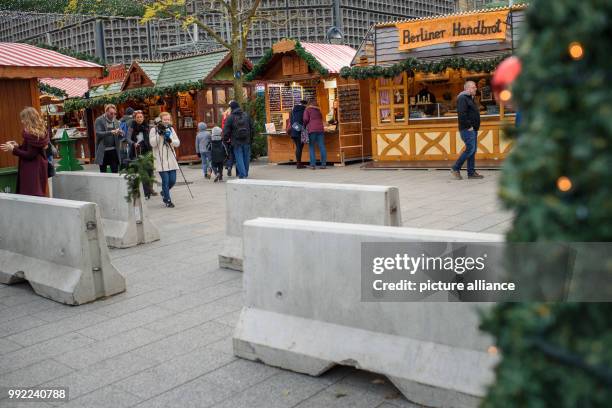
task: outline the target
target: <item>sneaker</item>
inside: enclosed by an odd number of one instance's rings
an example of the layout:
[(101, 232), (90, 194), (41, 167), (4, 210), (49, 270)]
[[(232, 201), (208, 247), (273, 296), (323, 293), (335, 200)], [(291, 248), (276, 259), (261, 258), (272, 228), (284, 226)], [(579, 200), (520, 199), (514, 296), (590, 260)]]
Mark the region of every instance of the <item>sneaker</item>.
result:
[(468, 175), (468, 179), (482, 179), (485, 177), (481, 175), (476, 172), (475, 171), (472, 175)]
[(454, 171), (456, 170), (451, 169), (451, 177), (456, 180), (462, 180), (463, 178), (460, 173), (459, 171)]
[(299, 169), (307, 168), (306, 167), (306, 166), (300, 163), (298, 164), (297, 164), (296, 168)]
[(169, 208), (173, 208), (176, 206), (170, 201), (169, 200), (166, 204), (166, 207)]

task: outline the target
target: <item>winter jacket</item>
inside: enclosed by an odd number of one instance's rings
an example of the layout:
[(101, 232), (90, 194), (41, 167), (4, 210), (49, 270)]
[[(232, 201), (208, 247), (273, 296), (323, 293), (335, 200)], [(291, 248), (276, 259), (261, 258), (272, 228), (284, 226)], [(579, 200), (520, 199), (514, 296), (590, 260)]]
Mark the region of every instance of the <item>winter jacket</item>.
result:
[(157, 172), (160, 172), (174, 170), (178, 170), (179, 166), (176, 157), (175, 148), (180, 146), (180, 141), (174, 129), (171, 126), (171, 147), (168, 143), (164, 143), (164, 136), (158, 134), (156, 126), (150, 129), (149, 137), (149, 141), (152, 148), (155, 164), (155, 168)]
[[(223, 130), (223, 140), (227, 143), (231, 143), (232, 147), (237, 147), (246, 144), (251, 144), (255, 132), (254, 123), (251, 117), (247, 113), (243, 112), (241, 108), (235, 108), (232, 112), (228, 117), (224, 125)], [(238, 130), (237, 123), (241, 115), (246, 115), (247, 119), (247, 126), (249, 134), (247, 141), (242, 141), (238, 140), (237, 136)]]
[(47, 168), (48, 162), (46, 157), (45, 148), (50, 143), (47, 134), (40, 138), (25, 131), (23, 133), (23, 143), (19, 146), (13, 149), (12, 154), (19, 157), (17, 185), (16, 193), (26, 195), (39, 196), (43, 197), (47, 195), (47, 185), (48, 181), (47, 172)]
[(120, 127), (120, 122), (114, 118), (111, 122), (107, 119), (105, 114), (103, 114), (96, 119), (94, 124), (96, 141), (95, 164), (102, 165), (104, 160), (105, 148), (104, 140), (107, 138), (114, 138), (114, 145), (118, 158), (120, 158), (121, 154), (120, 150), (122, 137), (118, 134), (112, 134), (111, 131)]
[(195, 147), (196, 153), (202, 154), (210, 151), (211, 133), (205, 129), (207, 129), (206, 124), (200, 123), (198, 126), (198, 133), (196, 134)]
[[(125, 139), (130, 146), (130, 157), (131, 159), (135, 158), (137, 152), (139, 154), (144, 154), (152, 150), (150, 144), (149, 140), (149, 136), (150, 130), (148, 125), (144, 120), (142, 124), (138, 124), (135, 120), (131, 122), (131, 125), (128, 131), (128, 133)], [(138, 139), (140, 133), (142, 133), (142, 140), (140, 143)], [(139, 147), (137, 150), (134, 146), (137, 143), (139, 143)]]
[(290, 136), (293, 138), (301, 138), (301, 131), (297, 131), (294, 129), (292, 127), (294, 123), (298, 123), (301, 125), (303, 125), (304, 110), (306, 109), (306, 106), (300, 104), (294, 107), (290, 115), (289, 121), (290, 131), (291, 131)]
[(470, 94), (464, 91), (459, 94), (457, 99), (458, 126), (460, 131), (468, 129), (472, 127), (478, 132), (480, 125), (480, 115), (478, 107)]
[(314, 106), (310, 106), (305, 109), (303, 116), (303, 123), (309, 133), (318, 132), (324, 132), (324, 125), (323, 116), (319, 108)]

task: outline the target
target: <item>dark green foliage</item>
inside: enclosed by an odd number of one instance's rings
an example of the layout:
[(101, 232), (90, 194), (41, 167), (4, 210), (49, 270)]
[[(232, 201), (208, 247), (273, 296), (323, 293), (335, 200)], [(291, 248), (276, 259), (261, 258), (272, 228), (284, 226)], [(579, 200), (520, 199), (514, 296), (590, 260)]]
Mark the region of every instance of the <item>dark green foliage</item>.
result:
[[(523, 114), (523, 122), (515, 137), (515, 147), (503, 166), (500, 195), (505, 205), (515, 213), (514, 223), (507, 237), (509, 241), (612, 241), (612, 185), (610, 173), (612, 166), (612, 59), (609, 49), (609, 40), (612, 36), (612, 3), (608, 0), (535, 0), (527, 11), (527, 25), (518, 54), (523, 64), (523, 71), (513, 88), (513, 98)], [(612, 399), (612, 303), (533, 304), (513, 303), (498, 305), (483, 321), (482, 328), (493, 335), (502, 358), (496, 370), (496, 382), (489, 390), (483, 405), (487, 407), (609, 407)], [(572, 42), (579, 42), (584, 50), (584, 58), (573, 60), (567, 51)], [(557, 181), (561, 176), (570, 178), (573, 187), (564, 192), (557, 187)], [(612, 268), (612, 254), (596, 261), (599, 268)]]
[(255, 159), (259, 157), (267, 155), (267, 137), (261, 134), (265, 131), (265, 123), (266, 119), (265, 108), (265, 98), (261, 95), (252, 100), (246, 101), (244, 104), (244, 109), (254, 120), (256, 130), (251, 147), (251, 160)]
[(351, 78), (359, 80), (370, 78), (385, 77), (390, 78), (394, 77), (403, 72), (410, 71), (414, 72), (437, 73), (444, 72), (447, 68), (460, 69), (464, 69), (475, 72), (492, 72), (507, 55), (503, 55), (492, 59), (474, 60), (459, 57), (445, 58), (437, 62), (428, 62), (418, 60), (412, 57), (387, 67), (377, 66), (378, 65), (363, 66), (343, 67), (340, 72), (340, 76), (344, 78)]
[(67, 97), (67, 93), (62, 89), (55, 87), (52, 86), (45, 83), (39, 82), (39, 90), (44, 93), (58, 97), (63, 99), (63, 98)]
[(66, 12), (79, 14), (102, 15), (137, 16), (142, 16), (144, 12), (144, 6), (137, 1), (131, 0), (78, 0), (76, 9), (73, 10), (68, 8), (70, 0), (2, 0), (0, 3), (0, 9), (16, 11), (27, 11), (45, 13), (62, 13)]
[(128, 194), (125, 198), (127, 202), (132, 202), (139, 198), (140, 198), (140, 185), (153, 185), (155, 178), (150, 175), (154, 174), (154, 161), (152, 153), (149, 153), (138, 156), (137, 158), (129, 163), (126, 169), (122, 170), (121, 173), (128, 182)]

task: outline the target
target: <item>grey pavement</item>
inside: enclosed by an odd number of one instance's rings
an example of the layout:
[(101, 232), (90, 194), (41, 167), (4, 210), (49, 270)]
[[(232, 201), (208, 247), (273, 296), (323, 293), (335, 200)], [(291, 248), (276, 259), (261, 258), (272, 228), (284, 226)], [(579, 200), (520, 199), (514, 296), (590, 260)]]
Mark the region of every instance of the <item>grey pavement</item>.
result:
[[(225, 220), (225, 183), (213, 183), (203, 178), (198, 166), (182, 166), (196, 199), (191, 199), (184, 184), (177, 185), (172, 192), (176, 209), (163, 208), (157, 196), (147, 202), (151, 217), (160, 229), (161, 241), (128, 249), (110, 251), (113, 262), (126, 277), (128, 289), (125, 293), (81, 306), (67, 306), (39, 297), (25, 284), (9, 286), (0, 285), (0, 386), (69, 386), (70, 401), (66, 403), (16, 404), (0, 399), (0, 407), (26, 406), (109, 407), (266, 407), (373, 407), (384, 408), (413, 407), (385, 377), (345, 367), (336, 367), (318, 378), (291, 372), (236, 358), (232, 353), (231, 335), (242, 305), (242, 273), (217, 268), (217, 256), (224, 238)], [(314, 171), (286, 166), (254, 163), (250, 178), (390, 185), (399, 186), (403, 226), (502, 233), (510, 227), (511, 214), (501, 210), (496, 198), (498, 171), (482, 171), (484, 180), (451, 181), (447, 171), (411, 170), (361, 170), (357, 164)]]

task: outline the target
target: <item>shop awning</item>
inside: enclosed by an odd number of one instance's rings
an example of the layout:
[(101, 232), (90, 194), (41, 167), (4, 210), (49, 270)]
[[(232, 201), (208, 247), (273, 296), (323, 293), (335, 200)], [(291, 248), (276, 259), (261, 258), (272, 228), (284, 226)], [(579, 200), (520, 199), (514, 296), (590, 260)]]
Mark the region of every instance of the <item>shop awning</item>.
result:
[(79, 97), (83, 97), (89, 88), (87, 79), (77, 78), (41, 78), (40, 82), (56, 88), (63, 89), (66, 93), (68, 98)]
[(0, 43), (0, 78), (35, 78), (39, 77), (50, 78), (85, 78), (102, 76), (103, 72), (103, 67), (97, 64), (81, 60), (53, 51), (22, 43)]
[(325, 67), (330, 73), (339, 73), (341, 68), (350, 65), (355, 55), (356, 50), (349, 46), (332, 44), (301, 42), (302, 47), (309, 53), (315, 57), (319, 63)]

